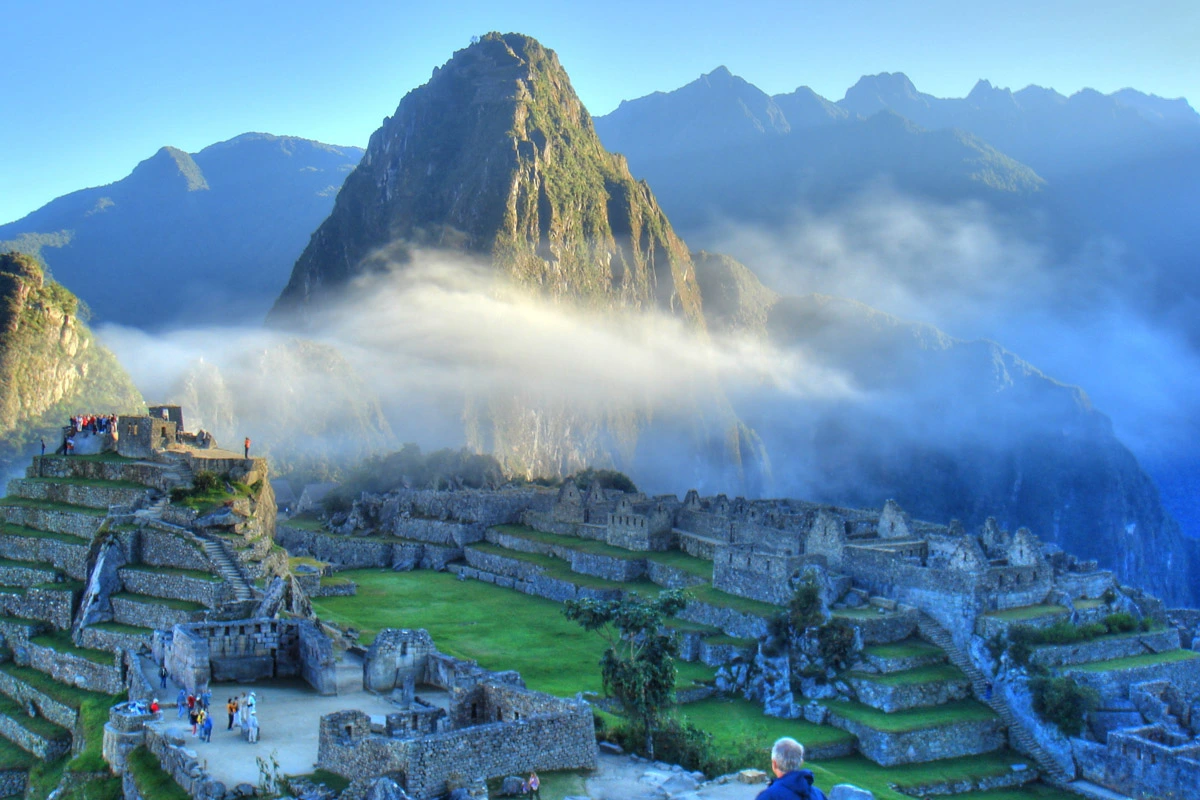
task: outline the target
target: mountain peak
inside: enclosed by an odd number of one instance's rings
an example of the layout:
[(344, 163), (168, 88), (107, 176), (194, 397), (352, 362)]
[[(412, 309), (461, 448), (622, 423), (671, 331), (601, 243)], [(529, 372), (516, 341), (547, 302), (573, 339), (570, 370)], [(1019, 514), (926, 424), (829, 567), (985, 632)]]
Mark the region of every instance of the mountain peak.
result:
[(187, 192), (208, 190), (209, 186), (201, 169), (189, 154), (175, 147), (164, 146), (148, 159), (141, 162), (135, 167), (130, 177), (137, 181), (161, 184), (165, 189), (182, 182), (183, 189)]
[(917, 91), (914, 85), (904, 73), (898, 72), (864, 76), (849, 89), (838, 105), (850, 111), (867, 117), (886, 109), (890, 109), (909, 117), (918, 117), (921, 110), (927, 109), (931, 98)]
[(272, 319), (295, 316), (300, 324), (358, 274), (403, 269), (419, 249), (449, 249), (490, 257), (495, 267), (517, 282), (556, 297), (603, 305), (658, 306), (701, 324), (699, 295), (687, 247), (676, 237), (648, 188), (632, 179), (624, 158), (606, 152), (554, 51), (525, 35), (490, 33), (453, 55), (424, 85), (408, 93), (372, 137), (359, 167), (347, 178), (333, 210), (296, 263), (292, 277), (272, 312)]

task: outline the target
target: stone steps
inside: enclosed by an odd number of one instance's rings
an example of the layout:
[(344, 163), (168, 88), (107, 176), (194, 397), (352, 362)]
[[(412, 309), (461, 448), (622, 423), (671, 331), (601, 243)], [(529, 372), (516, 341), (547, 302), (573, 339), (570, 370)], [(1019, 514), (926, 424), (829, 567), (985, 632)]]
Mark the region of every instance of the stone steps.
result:
[(211, 563), (221, 577), (233, 587), (235, 601), (241, 601), (253, 600), (255, 596), (253, 587), (236, 564), (234, 559), (219, 542), (205, 537), (202, 541), (203, 547)]
[(1033, 758), (1042, 774), (1061, 785), (1074, 779), (1042, 746), (1011, 710), (1000, 692), (990, 691), (986, 678), (970, 659), (955, 643), (951, 635), (931, 617), (922, 612), (918, 627), (923, 636), (946, 652), (952, 663), (965, 673), (970, 680), (975, 696), (995, 711), (1008, 727), (1010, 735), (1018, 750)]

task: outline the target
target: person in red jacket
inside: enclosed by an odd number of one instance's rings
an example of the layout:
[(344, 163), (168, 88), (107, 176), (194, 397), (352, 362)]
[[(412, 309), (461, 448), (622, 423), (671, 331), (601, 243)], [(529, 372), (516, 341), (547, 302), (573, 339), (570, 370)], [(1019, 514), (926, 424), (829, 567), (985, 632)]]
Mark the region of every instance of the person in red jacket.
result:
[(249, 451), (251, 443), (251, 439), (247, 436), (244, 440), (244, 457), (248, 459), (249, 457)]

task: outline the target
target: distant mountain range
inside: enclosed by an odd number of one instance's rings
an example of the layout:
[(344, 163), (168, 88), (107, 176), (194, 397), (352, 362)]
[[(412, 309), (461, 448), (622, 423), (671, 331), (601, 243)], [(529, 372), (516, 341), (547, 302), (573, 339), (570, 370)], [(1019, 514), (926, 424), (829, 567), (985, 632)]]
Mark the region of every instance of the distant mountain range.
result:
[(333, 207), (334, 196), (363, 153), (362, 148), (333, 146), (302, 139), (251, 133), (209, 146), (194, 155), (167, 146), (136, 166), (128, 177), (107, 186), (80, 190), (57, 199), (19, 220), (0, 227), (0, 251), (14, 249), (40, 255), (58, 280), (75, 289), (90, 307), (96, 322), (114, 322), (145, 329), (184, 324), (259, 324), (309, 237)]

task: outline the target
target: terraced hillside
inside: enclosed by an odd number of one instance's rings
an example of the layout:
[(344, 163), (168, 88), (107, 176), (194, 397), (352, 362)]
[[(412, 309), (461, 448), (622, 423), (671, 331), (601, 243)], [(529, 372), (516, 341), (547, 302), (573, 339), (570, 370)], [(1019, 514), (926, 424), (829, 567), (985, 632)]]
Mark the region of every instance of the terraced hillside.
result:
[[(144, 673), (155, 630), (206, 617), (248, 614), (255, 602), (252, 580), (278, 564), (282, 555), (271, 547), (274, 506), (263, 463), (220, 452), (181, 451), (163, 453), (154, 460), (127, 459), (112, 453), (35, 458), (25, 477), (10, 482), (8, 496), (0, 501), (0, 720), (0, 796), (20, 794), (32, 780), (31, 797), (44, 797), (64, 773), (109, 775), (99, 752), (101, 733), (110, 706), (125, 696), (135, 675)], [(225, 476), (224, 484), (204, 495), (193, 490), (194, 477), (203, 471)]]

